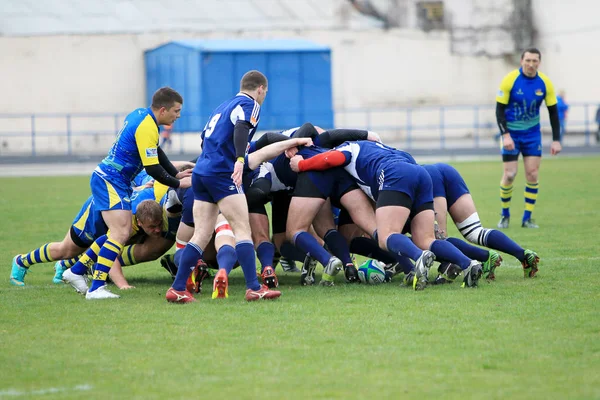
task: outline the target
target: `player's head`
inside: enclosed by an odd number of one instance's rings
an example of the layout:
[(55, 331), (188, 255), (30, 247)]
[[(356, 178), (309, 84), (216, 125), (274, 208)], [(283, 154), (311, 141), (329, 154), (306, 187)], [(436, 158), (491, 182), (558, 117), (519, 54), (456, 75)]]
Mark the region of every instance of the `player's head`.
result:
[(178, 92), (171, 88), (167, 87), (162, 87), (155, 92), (153, 96), (151, 108), (152, 108), (159, 125), (170, 125), (178, 119), (180, 115), (183, 103), (183, 98)]
[(537, 70), (541, 61), (541, 52), (536, 48), (527, 48), (522, 52), (521, 59), (521, 66), (523, 71), (526, 76), (533, 77), (537, 74)]
[(260, 72), (256, 70), (251, 70), (244, 74), (241, 80), (240, 85), (240, 91), (247, 93), (253, 96), (256, 101), (261, 105), (264, 101), (268, 90), (268, 81), (265, 75)]
[(138, 224), (148, 236), (160, 236), (162, 228), (163, 219), (161, 206), (153, 200), (144, 200), (138, 204), (136, 211), (136, 216)]

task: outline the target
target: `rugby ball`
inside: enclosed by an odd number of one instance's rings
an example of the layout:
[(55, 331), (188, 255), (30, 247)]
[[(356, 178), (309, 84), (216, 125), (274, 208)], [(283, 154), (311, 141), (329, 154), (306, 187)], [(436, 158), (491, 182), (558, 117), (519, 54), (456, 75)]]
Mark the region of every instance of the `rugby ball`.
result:
[(366, 284), (377, 285), (385, 282), (386, 275), (385, 272), (385, 264), (379, 261), (370, 259), (372, 260), (368, 260), (359, 266), (358, 271), (358, 275), (361, 282)]

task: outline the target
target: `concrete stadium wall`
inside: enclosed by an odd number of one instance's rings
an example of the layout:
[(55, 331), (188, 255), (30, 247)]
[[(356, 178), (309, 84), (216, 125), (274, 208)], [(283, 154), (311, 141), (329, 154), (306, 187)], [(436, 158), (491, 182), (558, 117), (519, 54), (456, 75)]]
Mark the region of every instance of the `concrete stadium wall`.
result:
[[(223, 33), (198, 33), (182, 32), (138, 34), (13, 37), (0, 37), (0, 51), (3, 56), (0, 71), (4, 79), (0, 80), (0, 114), (27, 113), (125, 113), (137, 107), (145, 106), (143, 51), (171, 40), (191, 38), (304, 38), (332, 47), (334, 106), (336, 110), (380, 107), (467, 104), (493, 104), (497, 86), (503, 75), (518, 65), (518, 58), (502, 59), (451, 55), (450, 40), (446, 32), (426, 33), (414, 30), (374, 30), (312, 30)], [(558, 89), (566, 89), (568, 100), (582, 102), (600, 100), (600, 88), (595, 84), (592, 72), (600, 68), (600, 56), (593, 51), (600, 38), (600, 30), (596, 29), (593, 13), (585, 13), (587, 0), (564, 2), (535, 0), (534, 5), (538, 44), (543, 53), (542, 70), (552, 78)], [(336, 123), (359, 124), (365, 119), (358, 113), (353, 116), (337, 112)], [(28, 119), (10, 122), (0, 116), (0, 132), (10, 130), (16, 125), (28, 125)], [(493, 127), (495, 123), (493, 113), (483, 113), (479, 121)], [(77, 121), (92, 131), (98, 123), (95, 119)], [(391, 123), (403, 125), (402, 116), (387, 116)], [(100, 129), (114, 129), (114, 123), (109, 119)], [(83, 138), (79, 144), (84, 147), (95, 141)], [(469, 115), (458, 120), (470, 122), (473, 118)], [(20, 145), (25, 149), (30, 145), (25, 142)]]

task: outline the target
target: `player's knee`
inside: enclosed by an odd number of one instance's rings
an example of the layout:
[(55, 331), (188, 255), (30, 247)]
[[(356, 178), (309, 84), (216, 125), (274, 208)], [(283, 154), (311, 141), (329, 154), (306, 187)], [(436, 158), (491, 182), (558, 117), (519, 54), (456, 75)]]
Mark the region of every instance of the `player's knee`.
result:
[(512, 184), (514, 181), (516, 177), (517, 173), (516, 171), (505, 171), (504, 174), (503, 180), (507, 182)]

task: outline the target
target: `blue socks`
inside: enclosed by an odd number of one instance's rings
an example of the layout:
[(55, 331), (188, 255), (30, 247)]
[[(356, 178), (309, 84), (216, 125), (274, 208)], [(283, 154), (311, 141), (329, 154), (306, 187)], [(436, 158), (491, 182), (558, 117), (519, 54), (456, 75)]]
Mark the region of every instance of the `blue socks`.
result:
[(295, 246), (289, 241), (286, 241), (281, 244), (280, 248), (280, 252), (281, 256), (287, 258), (291, 260), (303, 262), (306, 256), (306, 254)]
[(175, 279), (172, 285), (172, 288), (177, 291), (184, 291), (186, 288), (186, 283), (192, 271), (196, 266), (198, 262), (202, 257), (203, 253), (199, 246), (191, 242), (188, 242), (184, 249), (178, 252), (182, 253), (179, 260), (178, 269)]
[(387, 247), (390, 252), (394, 253), (398, 260), (400, 260), (399, 256), (403, 255), (407, 256), (415, 262), (421, 255), (424, 252), (416, 246), (409, 238), (404, 235), (397, 233), (389, 235), (386, 242)]
[(472, 245), (464, 241), (457, 238), (450, 237), (445, 240), (451, 243), (465, 255), (471, 259), (477, 260), (481, 262), (487, 261), (490, 252), (485, 249)]
[(446, 240), (434, 240), (430, 247), (430, 251), (432, 251), (436, 257), (437, 261), (443, 262), (444, 261), (452, 263), (460, 266), (464, 270), (468, 268), (470, 264), (471, 260), (462, 253), (450, 242)]
[(252, 241), (248, 240), (246, 241), (241, 241), (236, 243), (235, 251), (246, 281), (247, 288), (254, 290), (260, 290), (261, 285), (258, 283), (256, 272), (256, 255)]
[(324, 237), (324, 241), (330, 251), (344, 263), (344, 265), (352, 263), (352, 261), (349, 248), (345, 238), (335, 229), (331, 229), (326, 233)]
[(375, 240), (367, 237), (356, 237), (351, 240), (350, 244), (349, 249), (351, 253), (358, 254), (366, 257), (375, 259), (380, 261), (386, 264), (394, 263), (398, 261), (394, 255), (388, 251), (381, 249), (378, 244)]
[(266, 266), (272, 266), (275, 252), (275, 246), (270, 242), (265, 241), (260, 243), (256, 249), (256, 253), (259, 260), (261, 264), (261, 274)]
[(524, 249), (511, 239), (502, 232), (501, 231), (492, 229), (487, 236), (487, 247), (509, 254), (515, 257), (520, 261), (524, 261)]
[(228, 276), (237, 261), (237, 257), (235, 249), (229, 245), (224, 245), (217, 251), (217, 262), (220, 269), (225, 269)]
[(295, 234), (293, 240), (295, 245), (304, 252), (310, 255), (315, 258), (324, 266), (326, 266), (331, 256), (318, 242), (312, 235), (304, 231), (302, 231)]

